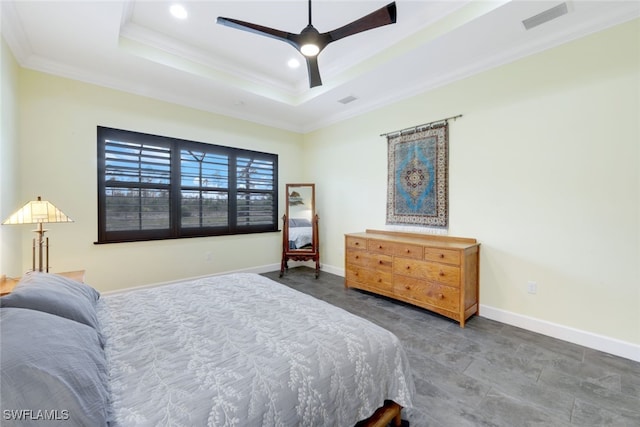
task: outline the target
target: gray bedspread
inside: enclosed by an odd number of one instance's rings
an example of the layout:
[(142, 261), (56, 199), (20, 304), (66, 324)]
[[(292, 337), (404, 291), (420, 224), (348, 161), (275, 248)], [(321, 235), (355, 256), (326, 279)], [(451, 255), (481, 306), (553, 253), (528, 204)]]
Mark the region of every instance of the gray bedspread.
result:
[(387, 398), (409, 408), (414, 389), (406, 355), (398, 339), (390, 332), (334, 306), (255, 274), (234, 274), (223, 276), (215, 276), (102, 297), (98, 313), (106, 343), (105, 348), (109, 370), (113, 416), (119, 426), (353, 426), (357, 421), (369, 417)]
[(303, 248), (304, 246), (312, 244), (313, 240), (312, 235), (313, 231), (312, 227), (290, 227), (289, 230), (289, 241), (293, 243), (293, 247), (289, 249), (296, 249)]

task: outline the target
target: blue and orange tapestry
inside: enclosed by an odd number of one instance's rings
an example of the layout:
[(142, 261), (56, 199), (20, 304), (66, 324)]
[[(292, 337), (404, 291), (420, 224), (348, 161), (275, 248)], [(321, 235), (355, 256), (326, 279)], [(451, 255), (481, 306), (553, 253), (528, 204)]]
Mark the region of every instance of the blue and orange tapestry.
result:
[(431, 127), (408, 134), (400, 134), (388, 137), (388, 183), (387, 206), (387, 224), (399, 224), (438, 227), (448, 227), (448, 126), (446, 122), (438, 126)]

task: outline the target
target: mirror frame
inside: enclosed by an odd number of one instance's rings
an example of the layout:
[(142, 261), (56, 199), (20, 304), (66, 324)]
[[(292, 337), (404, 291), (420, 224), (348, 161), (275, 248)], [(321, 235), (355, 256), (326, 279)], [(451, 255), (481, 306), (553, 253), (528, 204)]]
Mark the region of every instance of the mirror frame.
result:
[[(283, 217), (283, 236), (282, 259), (280, 277), (288, 267), (288, 260), (303, 261), (312, 260), (316, 261), (316, 278), (318, 277), (319, 269), (318, 214), (316, 214), (315, 195), (315, 183), (291, 183), (286, 185), (286, 189), (285, 198), (286, 202), (285, 213)], [(304, 246), (299, 248), (292, 247), (289, 239), (292, 233), (291, 228), (296, 230), (295, 236), (296, 240), (300, 238)], [(291, 227), (291, 219), (303, 219), (309, 221), (311, 227), (307, 227), (305, 223), (299, 227)], [(299, 205), (306, 205), (304, 209), (292, 209), (292, 206)], [(304, 215), (300, 216), (296, 216), (298, 212), (304, 211)], [(292, 205), (292, 194), (295, 199)]]
[[(284, 225), (288, 232), (288, 236), (291, 236), (290, 230), (291, 220), (298, 219), (308, 220), (312, 229), (309, 237), (307, 236), (310, 241), (310, 247), (294, 248), (288, 247), (288, 251), (293, 252), (311, 252), (315, 251), (315, 242), (313, 238), (313, 231), (315, 211), (315, 184), (286, 184), (286, 207), (285, 214), (288, 220)], [(304, 209), (291, 209), (292, 205), (305, 205)], [(297, 216), (291, 211), (305, 212), (303, 216)], [(310, 209), (306, 209), (310, 204)]]

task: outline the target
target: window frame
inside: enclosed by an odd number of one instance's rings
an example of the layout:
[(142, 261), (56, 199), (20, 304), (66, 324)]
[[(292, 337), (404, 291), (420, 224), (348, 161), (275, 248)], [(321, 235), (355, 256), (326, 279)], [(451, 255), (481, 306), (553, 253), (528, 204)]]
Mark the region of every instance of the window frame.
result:
[[(98, 240), (94, 243), (99, 244), (215, 236), (248, 234), (270, 232), (278, 232), (278, 155), (270, 153), (193, 141), (138, 132), (98, 126), (97, 131), (98, 216)], [(106, 177), (107, 171), (106, 154), (107, 140), (111, 140), (168, 147), (170, 155), (170, 176), (168, 184), (118, 181), (109, 184), (109, 188), (167, 189), (169, 194), (169, 224), (167, 228), (127, 230), (107, 230), (107, 186)], [(183, 190), (218, 190), (227, 192), (227, 221), (225, 226), (211, 226), (181, 227), (181, 203)], [(192, 185), (183, 185), (181, 171), (181, 154), (183, 150), (191, 150), (227, 156), (228, 160), (227, 181), (226, 187), (211, 187)], [(243, 225), (238, 224), (238, 194), (248, 193), (252, 194), (257, 193), (271, 195), (271, 209), (270, 222), (265, 224)], [(238, 188), (238, 158), (271, 163), (273, 179), (266, 182), (271, 184), (271, 189), (252, 189)]]

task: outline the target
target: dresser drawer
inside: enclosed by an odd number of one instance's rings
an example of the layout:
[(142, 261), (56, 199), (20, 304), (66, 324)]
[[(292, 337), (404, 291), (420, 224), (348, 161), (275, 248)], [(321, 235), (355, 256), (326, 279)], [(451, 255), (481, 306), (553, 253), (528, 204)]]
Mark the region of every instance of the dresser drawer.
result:
[(393, 289), (392, 280), (392, 275), (390, 272), (376, 271), (352, 265), (348, 265), (346, 271), (346, 278), (348, 282), (351, 281), (367, 285), (369, 287), (390, 291)]
[(351, 236), (346, 236), (345, 241), (345, 245), (347, 249), (351, 249), (366, 250), (367, 248), (367, 240), (366, 238), (362, 238)]
[(393, 245), (393, 252), (395, 256), (407, 258), (418, 259), (423, 259), (423, 246), (401, 243), (400, 242)]
[(439, 282), (448, 285), (458, 287), (460, 286), (460, 268), (443, 264), (430, 263), (426, 265), (424, 277), (428, 280)]
[(460, 264), (460, 255), (459, 251), (453, 250), (436, 248), (426, 247), (424, 250), (424, 259), (430, 261), (458, 265)]
[(420, 280), (407, 277), (403, 277), (399, 279), (397, 277), (394, 286), (394, 294), (421, 304), (426, 304), (436, 306), (446, 310), (453, 311), (459, 310), (460, 304), (460, 289), (438, 284), (425, 282)]
[(394, 243), (382, 240), (370, 239), (368, 241), (368, 249), (370, 252), (389, 255), (393, 255), (394, 251)]
[(372, 269), (379, 269), (387, 272), (391, 272), (392, 260), (391, 256), (380, 254), (375, 254), (361, 250), (347, 249), (346, 254), (346, 263), (360, 266)]
[(396, 274), (412, 277), (420, 279), (423, 279), (425, 274), (424, 271), (426, 267), (426, 263), (417, 260), (396, 258), (393, 264), (393, 273)]
[(349, 264), (366, 267), (368, 265), (369, 259), (371, 255), (367, 252), (356, 249), (354, 249), (347, 247), (345, 258), (346, 264)]
[(375, 269), (386, 272), (391, 273), (392, 269), (393, 259), (390, 255), (376, 254), (372, 254), (368, 261), (368, 268)]
[(416, 260), (395, 258), (393, 265), (393, 272), (396, 274), (425, 280), (434, 281), (453, 286), (459, 286), (460, 276), (460, 271), (459, 267), (436, 263)]

